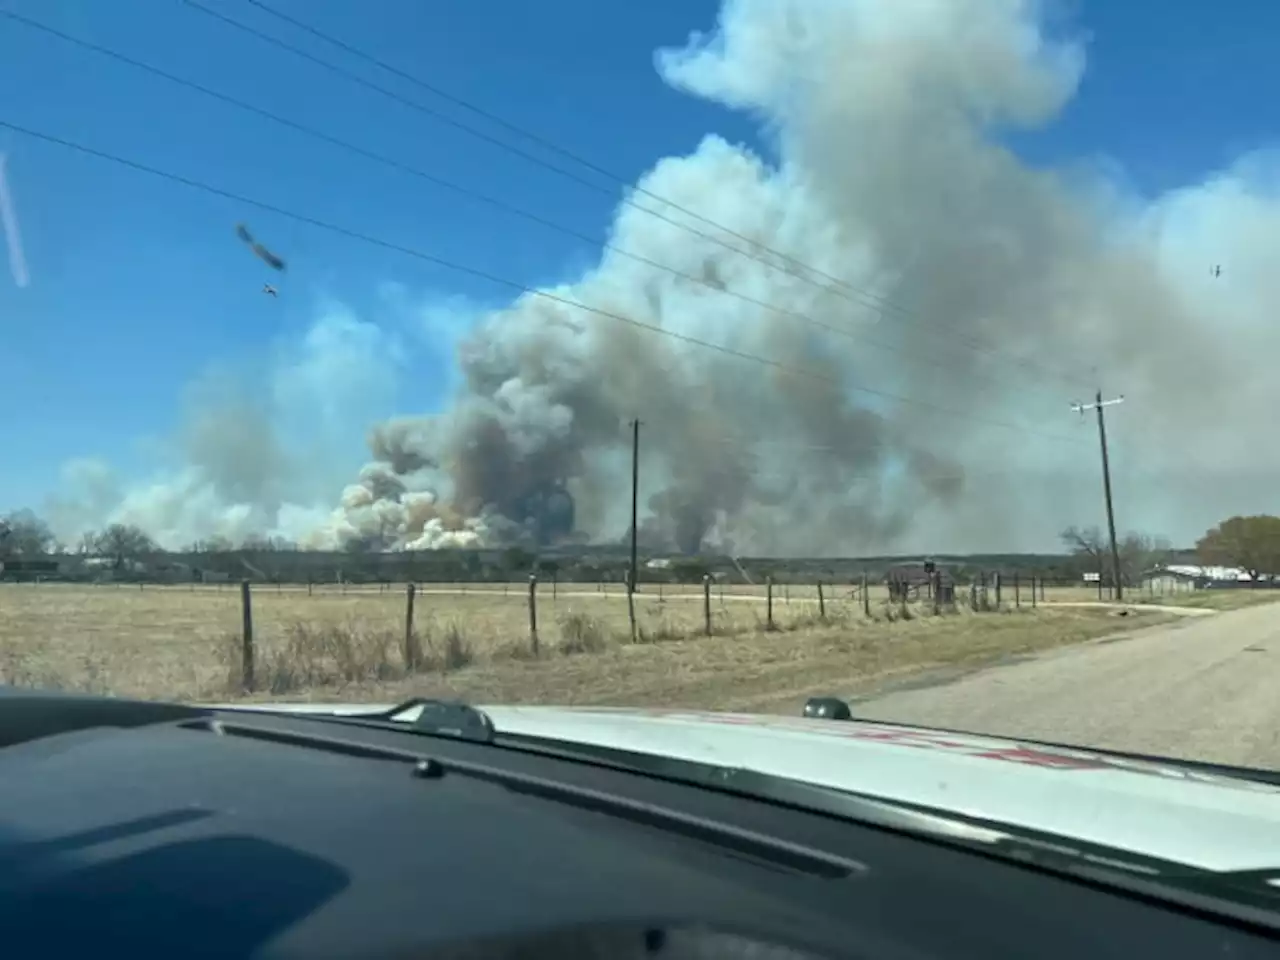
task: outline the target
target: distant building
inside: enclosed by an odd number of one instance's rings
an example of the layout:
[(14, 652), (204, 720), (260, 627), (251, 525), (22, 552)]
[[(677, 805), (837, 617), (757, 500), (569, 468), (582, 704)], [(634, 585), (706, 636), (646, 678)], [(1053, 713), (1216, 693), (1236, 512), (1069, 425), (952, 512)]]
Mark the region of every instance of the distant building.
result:
[(954, 585), (954, 575), (948, 567), (925, 560), (894, 564), (887, 568), (885, 578), (887, 582), (906, 585), (910, 587), (917, 587), (928, 584), (935, 571), (940, 583), (945, 586)]
[(1239, 567), (1217, 566), (1206, 566), (1187, 564), (1171, 564), (1162, 568), (1163, 572), (1173, 576), (1192, 580), (1212, 582), (1252, 582), (1253, 578), (1248, 572)]
[(8, 558), (0, 562), (0, 579), (25, 581), (56, 578), (60, 572), (60, 566), (57, 559), (45, 557), (39, 559), (25, 558)]
[(1256, 582), (1251, 574), (1242, 568), (1216, 565), (1169, 564), (1148, 572), (1143, 578), (1145, 583), (1155, 589), (1179, 589), (1234, 588), (1254, 586), (1274, 586), (1278, 583), (1274, 575), (1261, 575)]

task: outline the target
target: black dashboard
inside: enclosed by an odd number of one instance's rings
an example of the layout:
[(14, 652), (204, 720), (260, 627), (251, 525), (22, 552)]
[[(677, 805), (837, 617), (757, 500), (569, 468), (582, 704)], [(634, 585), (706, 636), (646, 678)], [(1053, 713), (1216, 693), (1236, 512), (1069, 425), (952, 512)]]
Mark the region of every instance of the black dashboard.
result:
[(8, 955), (53, 957), (124, 952), (135, 957), (645, 957), (788, 957), (943, 958), (1275, 956), (1275, 932), (1257, 924), (1166, 905), (884, 829), (610, 767), (392, 727), (120, 701), (14, 693), (0, 696), (0, 938)]

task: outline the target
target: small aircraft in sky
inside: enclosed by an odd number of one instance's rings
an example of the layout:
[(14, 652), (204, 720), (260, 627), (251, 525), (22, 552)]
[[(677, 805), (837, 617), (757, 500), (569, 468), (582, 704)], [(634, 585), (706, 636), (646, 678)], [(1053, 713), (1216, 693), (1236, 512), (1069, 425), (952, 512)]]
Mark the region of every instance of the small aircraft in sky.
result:
[(1220, 277), (1222, 270), (1221, 265), (1215, 265), (1211, 270), (1211, 276), (1216, 278)]
[(278, 290), (273, 286), (269, 284), (265, 284), (263, 288), (263, 293), (273, 297), (278, 297)]

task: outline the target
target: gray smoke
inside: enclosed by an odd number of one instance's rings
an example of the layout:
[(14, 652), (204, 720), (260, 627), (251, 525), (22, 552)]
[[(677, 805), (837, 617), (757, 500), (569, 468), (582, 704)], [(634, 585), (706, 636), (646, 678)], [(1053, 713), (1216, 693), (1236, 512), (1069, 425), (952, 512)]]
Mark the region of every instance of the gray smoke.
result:
[[(745, 553), (863, 553), (893, 549), (967, 550), (1047, 548), (1066, 523), (1095, 522), (1100, 504), (1096, 435), (1067, 410), (1099, 385), (1129, 398), (1113, 415), (1118, 503), (1125, 524), (1188, 540), (1229, 512), (1261, 508), (1280, 454), (1239, 443), (1243, 431), (1262, 430), (1280, 394), (1267, 360), (1280, 335), (1267, 314), (1280, 282), (1263, 257), (1280, 236), (1274, 157), (1252, 156), (1210, 182), (1151, 201), (1127, 196), (1096, 162), (1061, 170), (1031, 169), (1000, 143), (1003, 135), (1050, 124), (1071, 98), (1085, 66), (1080, 44), (1046, 38), (1033, 0), (726, 0), (716, 30), (655, 57), (661, 77), (678, 89), (752, 115), (770, 137), (770, 158), (710, 134), (687, 156), (662, 159), (628, 197), (695, 232), (620, 204), (609, 244), (705, 282), (674, 276), (608, 250), (585, 276), (483, 316), (459, 347), (457, 397), (442, 415), (390, 419), (369, 431), (371, 459), (330, 515), (306, 527), (308, 545), (406, 548), (618, 539), (629, 525), (630, 420), (641, 419), (642, 533), (664, 549), (730, 548)], [(269, 475), (226, 477), (204, 470), (232, 500), (281, 511), (289, 501)], [(808, 372), (806, 378), (677, 339), (692, 337)], [(653, 325), (676, 336), (659, 335), (575, 305)], [(764, 262), (729, 251), (697, 231), (759, 254)], [(684, 215), (676, 206), (696, 211), (738, 236)]]

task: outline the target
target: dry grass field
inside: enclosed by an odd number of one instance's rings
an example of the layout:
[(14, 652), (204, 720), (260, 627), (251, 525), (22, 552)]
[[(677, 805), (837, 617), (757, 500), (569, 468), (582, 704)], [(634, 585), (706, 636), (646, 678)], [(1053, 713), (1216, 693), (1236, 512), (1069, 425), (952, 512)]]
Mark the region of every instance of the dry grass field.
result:
[(1119, 618), (1116, 610), (1043, 606), (1033, 609), (1025, 592), (1018, 608), (1008, 589), (1000, 612), (959, 611), (936, 617), (928, 604), (902, 608), (873, 593), (870, 618), (849, 588), (826, 588), (826, 618), (820, 617), (815, 587), (776, 587), (771, 630), (761, 590), (712, 590), (713, 635), (706, 637), (702, 588), (644, 586), (635, 602), (640, 641), (631, 642), (626, 596), (619, 588), (542, 585), (537, 592), (538, 651), (531, 641), (527, 586), (429, 585), (416, 594), (414, 625), (421, 660), (413, 671), (405, 667), (405, 587), (254, 587), (255, 691), (241, 690), (241, 609), (238, 585), (215, 587), (0, 585), (0, 682), (182, 700), (266, 699), (387, 701), (414, 695), (455, 695), (482, 702), (552, 702), (566, 704), (672, 705), (727, 709), (785, 710), (817, 691), (849, 694), (891, 677), (931, 667), (971, 663), (1112, 635), (1169, 619), (1155, 610)]
[(1273, 589), (1231, 589), (1229, 590), (1202, 590), (1152, 598), (1138, 598), (1134, 601), (1139, 604), (1146, 603), (1221, 611), (1240, 609), (1269, 603), (1280, 602), (1280, 592)]

